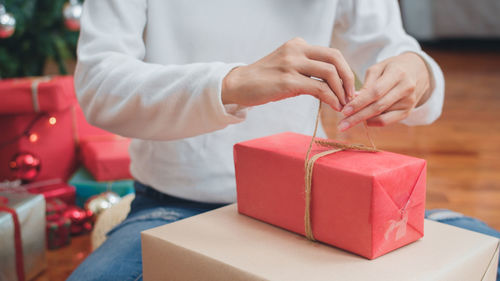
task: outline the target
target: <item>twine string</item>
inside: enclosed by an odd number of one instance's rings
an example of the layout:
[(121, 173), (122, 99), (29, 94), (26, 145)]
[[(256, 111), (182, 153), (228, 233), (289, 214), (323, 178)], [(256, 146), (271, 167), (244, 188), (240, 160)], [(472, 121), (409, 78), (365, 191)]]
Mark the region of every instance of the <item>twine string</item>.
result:
[[(315, 241), (312, 228), (311, 219), (311, 207), (312, 185), (313, 168), (315, 163), (319, 158), (344, 150), (351, 150), (371, 152), (376, 152), (377, 150), (367, 128), (366, 121), (364, 124), (366, 134), (371, 144), (371, 147), (357, 144), (345, 144), (332, 141), (322, 140), (315, 140), (317, 132), (319, 120), (321, 113), (321, 101), (320, 101), (316, 118), (314, 130), (306, 155), (305, 162), (305, 211), (304, 220), (305, 234), (306, 238), (312, 241)], [(331, 149), (318, 153), (310, 157), (313, 143), (326, 147), (330, 147)]]

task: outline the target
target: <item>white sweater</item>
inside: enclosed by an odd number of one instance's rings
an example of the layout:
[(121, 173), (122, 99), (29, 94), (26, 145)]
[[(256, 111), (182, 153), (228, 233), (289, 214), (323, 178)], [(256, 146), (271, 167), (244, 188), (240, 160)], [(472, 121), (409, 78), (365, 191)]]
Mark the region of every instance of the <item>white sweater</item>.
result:
[(317, 100), (306, 95), (247, 109), (232, 105), (223, 105), (221, 101), (221, 81), (230, 70), (236, 66), (253, 62), (269, 53), (291, 38), (302, 37), (310, 44), (328, 46), (340, 49), (353, 69), (362, 77), (369, 66), (386, 58), (408, 51), (416, 52), (425, 59), (433, 75), (433, 92), (429, 100), (411, 113), (402, 123), (410, 125), (430, 124), (440, 116), (444, 95), (444, 80), (438, 65), (420, 49), (418, 43), (403, 31), (397, 0), (212, 0), (208, 1), (182, 0), (85, 0), (82, 18), (75, 83), (78, 99), (90, 123), (115, 133), (134, 139), (130, 147), (132, 175), (138, 180), (160, 191), (177, 197), (206, 202), (233, 202), (235, 198), (235, 185), (232, 147), (237, 142), (287, 131), (312, 135)]

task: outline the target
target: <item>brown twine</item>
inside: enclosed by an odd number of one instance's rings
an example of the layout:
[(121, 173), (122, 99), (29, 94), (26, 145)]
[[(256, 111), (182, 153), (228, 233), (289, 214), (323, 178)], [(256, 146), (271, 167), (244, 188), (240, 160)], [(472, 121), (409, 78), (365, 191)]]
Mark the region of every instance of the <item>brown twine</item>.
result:
[[(371, 137), (369, 134), (366, 122), (364, 122), (364, 126), (366, 134), (371, 144), (371, 147), (355, 144), (346, 144), (324, 140), (315, 140), (317, 132), (319, 120), (321, 112), (321, 101), (320, 101), (316, 118), (314, 131), (306, 154), (305, 163), (305, 213), (304, 218), (305, 234), (306, 238), (312, 241), (315, 241), (312, 229), (311, 220), (311, 202), (312, 184), (313, 168), (316, 160), (324, 156), (344, 150), (353, 150), (371, 152), (376, 152), (377, 150)], [(310, 158), (309, 158), (312, 148), (313, 142), (314, 142), (322, 146), (334, 148), (314, 155)]]

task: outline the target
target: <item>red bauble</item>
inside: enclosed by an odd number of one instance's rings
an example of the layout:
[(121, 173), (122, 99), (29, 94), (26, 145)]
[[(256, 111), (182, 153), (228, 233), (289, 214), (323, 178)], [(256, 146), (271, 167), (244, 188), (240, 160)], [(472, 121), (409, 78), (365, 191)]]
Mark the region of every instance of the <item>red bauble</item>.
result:
[(84, 210), (76, 206), (70, 206), (64, 211), (63, 216), (67, 218), (71, 221), (70, 231), (72, 235), (75, 235), (92, 231), (92, 226), (93, 216), (92, 212)]
[(41, 162), (39, 158), (32, 154), (27, 152), (22, 152), (15, 154), (9, 164), (10, 169), (15, 173), (15, 177), (22, 180), (27, 181), (31, 181), (35, 179), (39, 173), (41, 166)]

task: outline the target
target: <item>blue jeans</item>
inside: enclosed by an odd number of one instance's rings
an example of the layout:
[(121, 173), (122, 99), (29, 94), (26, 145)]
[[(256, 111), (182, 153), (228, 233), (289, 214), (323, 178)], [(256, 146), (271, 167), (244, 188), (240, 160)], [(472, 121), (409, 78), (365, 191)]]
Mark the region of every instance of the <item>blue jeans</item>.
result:
[[(144, 230), (159, 226), (224, 206), (223, 204), (213, 204), (196, 202), (173, 197), (161, 193), (135, 181), (136, 196), (131, 205), (131, 210), (127, 218), (119, 225), (110, 231), (106, 241), (80, 264), (67, 280), (71, 281), (76, 280), (117, 280), (121, 281), (134, 280), (142, 280), (142, 261), (140, 232)], [(426, 217), (445, 223), (490, 235), (500, 238), (500, 233), (478, 220), (445, 210), (426, 211)], [(497, 281), (500, 281), (500, 275), (497, 275)]]

